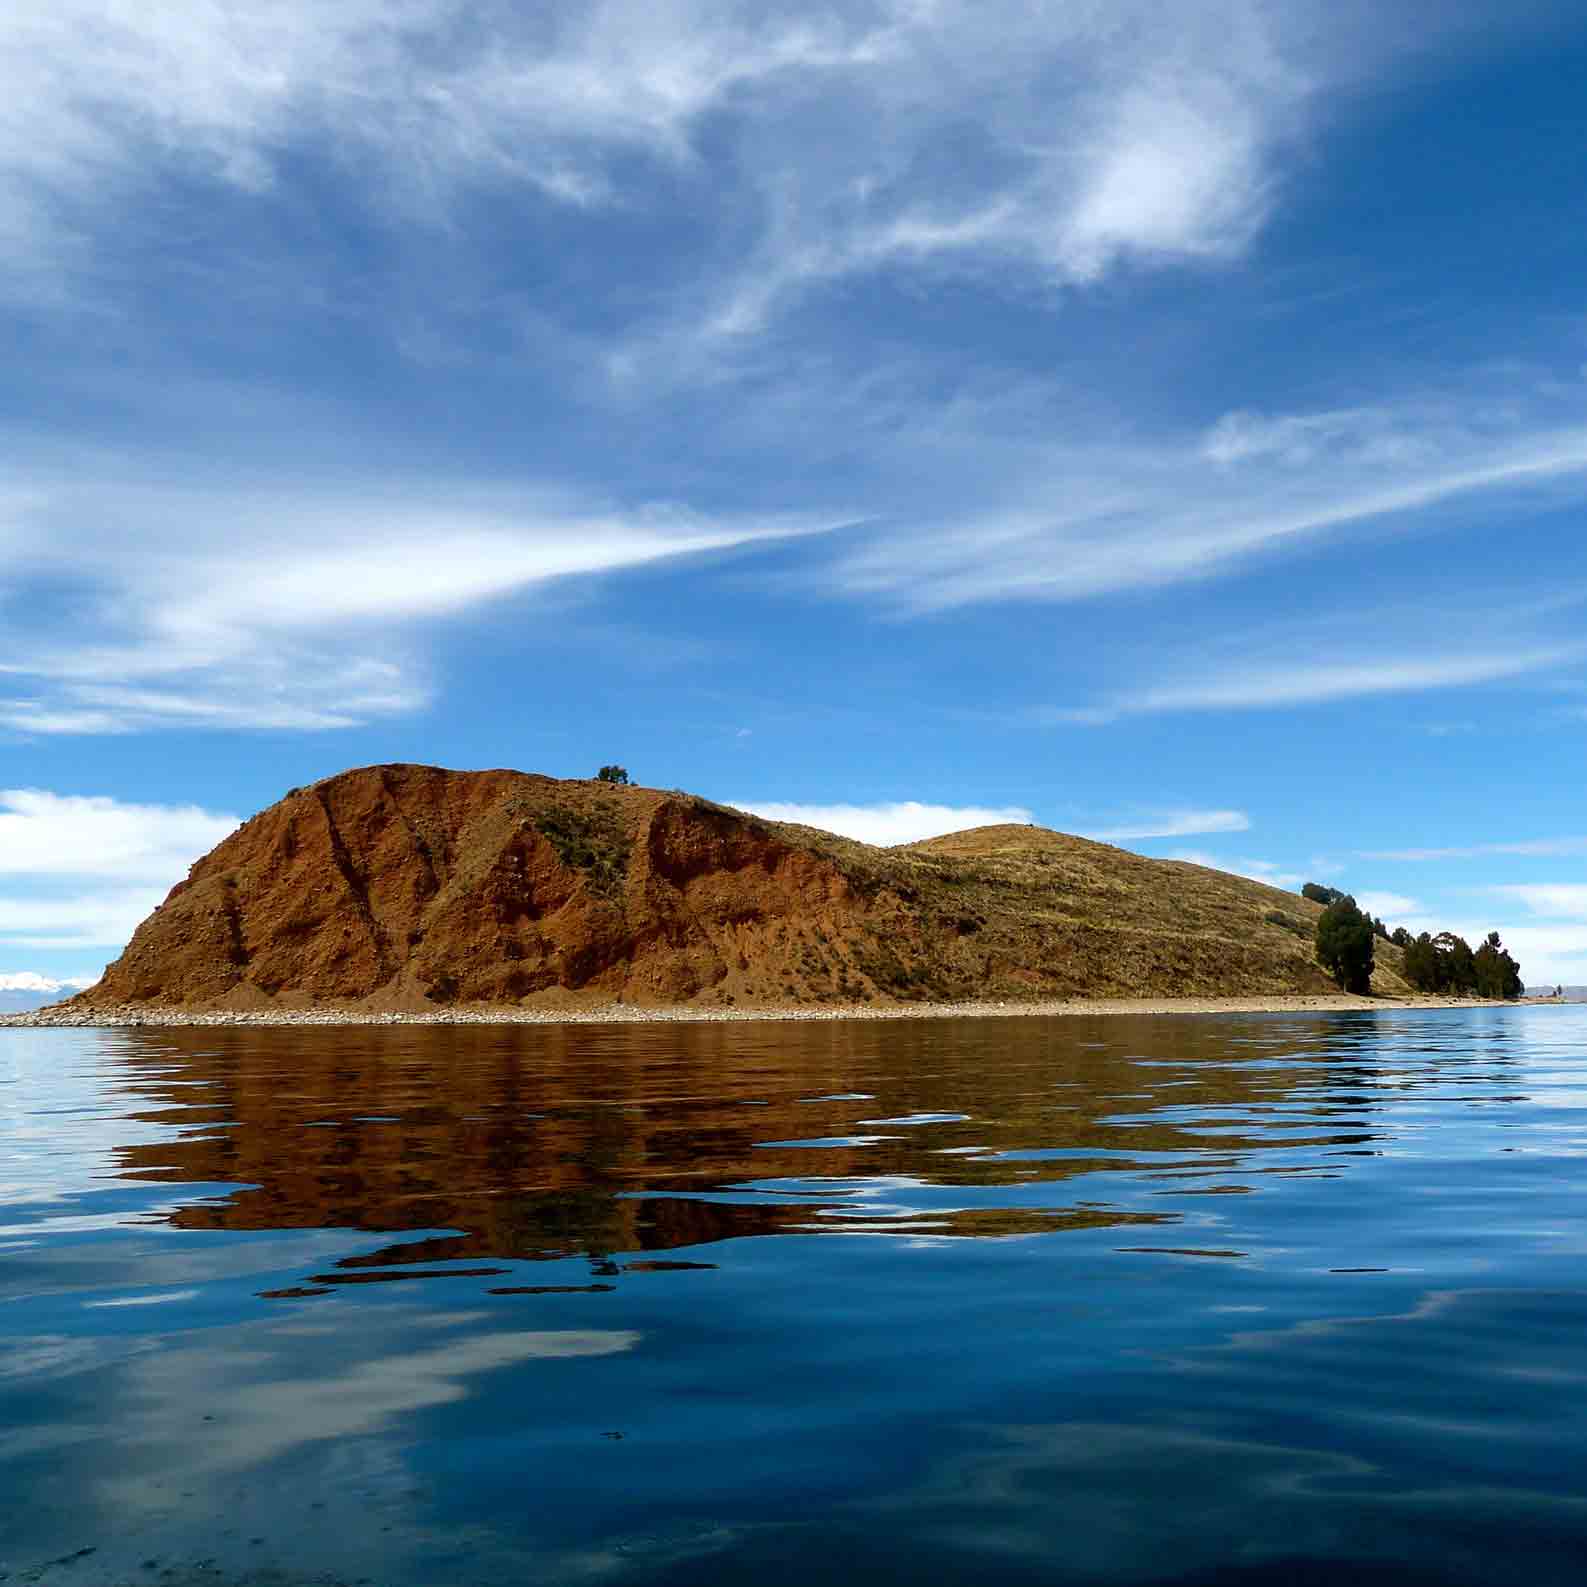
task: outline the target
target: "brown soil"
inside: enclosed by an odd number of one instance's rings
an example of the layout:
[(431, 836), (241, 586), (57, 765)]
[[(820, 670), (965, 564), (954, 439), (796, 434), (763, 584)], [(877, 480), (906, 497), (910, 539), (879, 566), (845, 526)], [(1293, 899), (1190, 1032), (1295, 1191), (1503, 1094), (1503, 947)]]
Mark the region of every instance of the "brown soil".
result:
[[(767, 822), (687, 794), (517, 773), (391, 765), (353, 770), (288, 794), (201, 858), (98, 983), (67, 1006), (87, 1010), (129, 1005), (250, 1010), (336, 1006), (395, 1011), (488, 1005), (570, 1010), (605, 1005), (784, 1008), (810, 1005), (1014, 1001), (1075, 997), (1210, 998), (1323, 994), (1334, 990), (1311, 956), (1317, 906), (1295, 895), (1196, 865), (1156, 860), (1032, 826), (995, 826), (884, 850), (813, 829)], [(1404, 996), (1397, 950), (1379, 942), (1375, 993)]]

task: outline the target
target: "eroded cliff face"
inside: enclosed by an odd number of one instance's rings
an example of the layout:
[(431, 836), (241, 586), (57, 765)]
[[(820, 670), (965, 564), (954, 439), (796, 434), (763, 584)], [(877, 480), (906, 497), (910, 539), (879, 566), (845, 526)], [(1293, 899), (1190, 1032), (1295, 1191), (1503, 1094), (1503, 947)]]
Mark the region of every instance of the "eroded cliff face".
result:
[(810, 993), (812, 950), (821, 936), (845, 935), (864, 919), (897, 913), (896, 901), (861, 896), (835, 861), (790, 844), (764, 824), (686, 796), (500, 771), (458, 773), (414, 765), (357, 770), (293, 793), (246, 824), (203, 859), (148, 920), (85, 1001), (234, 1004), (374, 1001), (395, 1007), (563, 996), (657, 1004), (763, 995), (768, 1001)]
[(820, 832), (765, 822), (688, 795), (506, 771), (456, 772), (410, 764), (362, 768), (289, 793), (203, 857), (80, 1003), (239, 1007), (338, 1004), (405, 1010), (454, 1003), (780, 1004), (1082, 995), (1203, 995), (1326, 990), (1306, 940), (1314, 906), (1237, 877), (1159, 862), (1034, 828), (993, 828), (897, 850), (877, 850)]

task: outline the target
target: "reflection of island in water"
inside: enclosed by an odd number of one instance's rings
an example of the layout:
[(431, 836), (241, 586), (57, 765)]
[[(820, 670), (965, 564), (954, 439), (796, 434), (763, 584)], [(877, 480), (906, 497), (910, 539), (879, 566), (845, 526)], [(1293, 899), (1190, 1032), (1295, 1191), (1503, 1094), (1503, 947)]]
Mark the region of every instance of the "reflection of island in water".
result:
[[(169, 1219), (184, 1229), (352, 1228), (384, 1233), (445, 1229), (459, 1232), (402, 1242), (345, 1261), (318, 1283), (388, 1280), (444, 1260), (593, 1258), (608, 1273), (612, 1254), (664, 1251), (754, 1234), (848, 1227), (857, 1190), (897, 1185), (889, 1232), (993, 1236), (1123, 1224), (1174, 1224), (1180, 1215), (1106, 1199), (1093, 1176), (1077, 1200), (1066, 1180), (1119, 1170), (1177, 1182), (1180, 1193), (1253, 1191), (1269, 1172), (1332, 1171), (1364, 1141), (1372, 1072), (1353, 1068), (1348, 1021), (1259, 1022), (1112, 1019), (573, 1027), (230, 1028), (120, 1033), (133, 1117), (173, 1128), (161, 1143), (117, 1149), (119, 1172), (135, 1179), (243, 1187), (178, 1208)], [(972, 1205), (909, 1212), (909, 1186), (973, 1188)], [(1311, 1144), (1333, 1160), (1295, 1167), (1287, 1155)], [(1282, 1145), (1286, 1163), (1263, 1165), (1262, 1154)]]

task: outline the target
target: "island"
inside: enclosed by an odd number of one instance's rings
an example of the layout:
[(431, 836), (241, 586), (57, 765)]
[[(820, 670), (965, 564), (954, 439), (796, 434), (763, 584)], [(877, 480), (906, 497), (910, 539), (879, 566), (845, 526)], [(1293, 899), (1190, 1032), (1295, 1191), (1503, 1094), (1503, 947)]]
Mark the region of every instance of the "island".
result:
[[(857, 1013), (891, 1017), (947, 1009), (1305, 1007), (1347, 1002), (1316, 958), (1318, 901), (1193, 863), (1152, 858), (1032, 825), (994, 825), (884, 849), (815, 829), (769, 821), (686, 792), (639, 787), (608, 777), (561, 779), (513, 770), (458, 771), (410, 763), (356, 768), (289, 792), (199, 859), (93, 988), (26, 1021), (65, 1023), (288, 1017), (484, 1018)], [(1399, 945), (1377, 942), (1368, 996), (1415, 1001)]]

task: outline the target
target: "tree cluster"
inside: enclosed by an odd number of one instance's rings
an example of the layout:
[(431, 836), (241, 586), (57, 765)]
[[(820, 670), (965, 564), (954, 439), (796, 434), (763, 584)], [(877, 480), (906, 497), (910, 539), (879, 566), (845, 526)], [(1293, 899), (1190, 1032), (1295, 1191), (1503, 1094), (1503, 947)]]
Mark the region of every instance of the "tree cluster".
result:
[(1425, 932), (1414, 938), (1402, 927), (1393, 938), (1403, 951), (1403, 974), (1409, 983), (1421, 991), (1446, 995), (1469, 995), (1497, 999), (1518, 999), (1525, 988), (1517, 961), (1504, 949), (1499, 933), (1493, 930), (1475, 952), (1460, 936), (1447, 931), (1434, 935)]
[[(1350, 896), (1339, 890), (1314, 882), (1307, 882), (1302, 889), (1302, 896), (1327, 908), (1344, 901)], [(1367, 915), (1366, 918), (1374, 935), (1386, 941), (1392, 941), (1391, 933), (1382, 918)]]
[(1369, 995), (1374, 962), (1375, 933), (1371, 919), (1359, 909), (1353, 897), (1326, 889), (1317, 889), (1335, 894), (1318, 921), (1316, 931), (1316, 951), (1318, 960), (1345, 992)]
[(1373, 938), (1380, 938), (1402, 949), (1404, 978), (1417, 990), (1440, 995), (1469, 995), (1495, 999), (1515, 999), (1523, 995), (1524, 987), (1518, 963), (1505, 949), (1497, 931), (1491, 932), (1475, 952), (1464, 939), (1450, 932), (1414, 936), (1402, 926), (1391, 934), (1382, 919), (1362, 913), (1352, 896), (1313, 881), (1303, 885), (1302, 896), (1325, 907), (1316, 932), (1317, 958), (1344, 990), (1367, 993), (1374, 964)]

